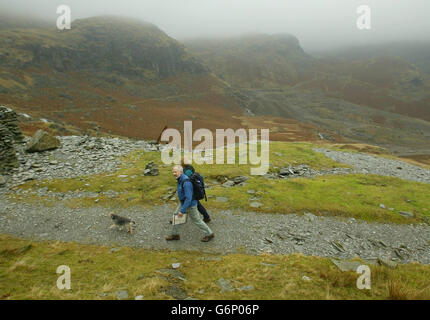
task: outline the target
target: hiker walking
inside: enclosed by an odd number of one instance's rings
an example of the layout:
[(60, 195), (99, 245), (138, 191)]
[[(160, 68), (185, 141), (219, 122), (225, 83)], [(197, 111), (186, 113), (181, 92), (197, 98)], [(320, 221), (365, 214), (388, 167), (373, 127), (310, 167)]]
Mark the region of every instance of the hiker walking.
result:
[[(203, 217), (203, 221), (206, 223), (210, 222), (212, 220), (211, 219), (206, 209), (205, 208), (197, 198), (197, 208), (200, 213)], [(190, 165), (188, 164), (184, 164), (184, 161), (182, 161), (182, 165), (185, 176), (186, 175), (190, 178), (195, 173), (195, 169)], [(203, 178), (201, 176), (202, 183), (204, 184)]]
[[(197, 200), (193, 199), (193, 185), (188, 176), (183, 173), (183, 166), (177, 165), (173, 169), (173, 176), (178, 180), (177, 187), (177, 192), (180, 203), (174, 213), (176, 215), (180, 218), (184, 214), (188, 214), (193, 223), (200, 229), (206, 234), (200, 241), (207, 242), (214, 238), (214, 234), (211, 230), (202, 219), (197, 209)], [(166, 239), (167, 241), (176, 240), (180, 240), (179, 231), (179, 226), (173, 223), (171, 235), (167, 236)]]

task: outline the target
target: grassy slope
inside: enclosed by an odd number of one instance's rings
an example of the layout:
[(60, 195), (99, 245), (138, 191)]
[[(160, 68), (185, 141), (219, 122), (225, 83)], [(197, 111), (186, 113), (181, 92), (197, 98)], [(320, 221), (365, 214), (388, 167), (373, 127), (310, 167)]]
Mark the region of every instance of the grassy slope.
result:
[[(270, 180), (257, 176), (250, 175), (250, 165), (229, 165), (195, 165), (196, 170), (206, 177), (206, 182), (211, 186), (208, 190), (209, 197), (208, 208), (213, 209), (232, 209), (237, 212), (243, 210), (284, 213), (311, 211), (317, 214), (352, 217), (369, 221), (404, 223), (422, 222), (422, 219), (430, 217), (430, 200), (427, 195), (430, 191), (430, 185), (423, 183), (402, 180), (397, 178), (361, 174), (321, 176), (313, 179), (301, 178), (282, 180)], [(116, 198), (110, 198), (101, 194), (97, 205), (93, 198), (84, 198), (66, 202), (69, 206), (77, 207), (98, 205), (108, 207), (139, 205), (151, 205), (163, 203), (162, 197), (166, 195), (168, 187), (175, 187), (175, 181), (171, 174), (171, 166), (162, 164), (160, 154), (156, 152), (137, 151), (124, 158), (122, 167), (118, 172), (70, 179), (63, 179), (28, 182), (19, 188), (35, 190), (46, 186), (52, 192), (85, 191), (98, 192), (112, 190), (122, 193)], [(275, 167), (271, 168), (300, 164), (307, 164), (316, 169), (339, 167), (348, 167), (332, 160), (322, 154), (312, 151), (312, 143), (285, 143), (277, 142), (270, 145), (270, 163)], [(251, 176), (246, 185), (227, 188), (218, 185), (213, 185), (216, 180), (225, 177), (231, 178), (240, 175)], [(160, 164), (160, 175), (155, 177), (142, 176), (143, 169), (150, 160)], [(258, 197), (263, 206), (257, 209), (250, 207), (249, 197)], [(401, 216), (396, 212), (400, 210), (414, 212), (417, 218), (408, 219)], [(229, 198), (229, 203), (215, 202), (216, 195)], [(30, 201), (30, 196), (16, 196), (19, 201)], [(379, 208), (381, 202), (388, 208), (395, 208), (395, 211)], [(247, 190), (256, 190), (256, 195), (247, 194)], [(40, 198), (33, 197), (33, 201), (40, 201)]]
[[(109, 253), (110, 248), (57, 242), (37, 242), (0, 235), (0, 299), (115, 299), (114, 291), (127, 290), (131, 299), (138, 295), (144, 295), (144, 299), (172, 299), (165, 291), (170, 286), (175, 286), (185, 290), (188, 295), (200, 299), (430, 299), (429, 266), (416, 264), (402, 265), (395, 270), (377, 266), (371, 266), (371, 290), (358, 290), (355, 284), (359, 275), (353, 272), (341, 272), (327, 258), (309, 257), (298, 255), (268, 255), (252, 256), (241, 254), (214, 256), (208, 261), (201, 258), (210, 256), (194, 252), (151, 251), (142, 249), (122, 248), (119, 252)], [(60, 291), (56, 286), (57, 277), (56, 270), (59, 265), (68, 265), (71, 270), (71, 290)], [(215, 282), (220, 278), (229, 279), (234, 289), (252, 284), (256, 289), (249, 291), (222, 292)], [(181, 262), (180, 270), (184, 275), (185, 281), (164, 275), (159, 269), (170, 268), (173, 262)], [(311, 282), (302, 280), (303, 276), (311, 277)]]

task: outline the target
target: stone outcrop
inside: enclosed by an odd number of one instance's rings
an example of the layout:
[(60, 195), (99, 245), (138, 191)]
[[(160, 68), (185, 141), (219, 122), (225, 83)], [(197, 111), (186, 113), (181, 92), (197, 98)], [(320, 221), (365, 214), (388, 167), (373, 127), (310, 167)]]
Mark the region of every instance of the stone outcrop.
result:
[(11, 169), (19, 166), (19, 164), (14, 145), (16, 143), (20, 143), (24, 140), (18, 124), (18, 118), (16, 113), (11, 109), (0, 105), (0, 174), (8, 173)]
[(14, 141), (14, 142), (19, 143), (23, 142), (24, 138), (18, 125), (18, 121), (19, 122), (17, 113), (11, 109), (4, 106), (0, 106), (0, 123), (6, 127), (10, 132)]
[(152, 161), (147, 164), (143, 173), (146, 176), (158, 176), (159, 174), (159, 170), (156, 164)]

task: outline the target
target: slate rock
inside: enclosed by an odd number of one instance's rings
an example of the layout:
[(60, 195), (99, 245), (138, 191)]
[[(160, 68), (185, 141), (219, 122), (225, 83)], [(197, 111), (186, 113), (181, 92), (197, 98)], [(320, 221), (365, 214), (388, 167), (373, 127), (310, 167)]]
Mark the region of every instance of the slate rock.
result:
[(235, 184), (239, 184), (247, 181), (249, 178), (245, 176), (238, 176), (234, 178), (233, 177), (233, 181)]
[(250, 291), (255, 289), (253, 285), (248, 285), (246, 286), (242, 286), (244, 287), (237, 288), (237, 290), (242, 291)]
[(27, 144), (25, 150), (28, 152), (41, 152), (49, 150), (57, 149), (61, 144), (60, 140), (57, 138), (52, 136), (48, 133), (47, 132), (42, 130), (38, 130), (30, 140)]
[(250, 207), (255, 208), (261, 208), (259, 207), (263, 206), (263, 204), (259, 202), (251, 202), (250, 205)]
[(230, 292), (234, 290), (229, 280), (223, 279), (225, 278), (221, 278), (217, 280), (216, 284), (221, 288), (221, 292)]
[(115, 294), (118, 300), (122, 300), (130, 298), (129, 297), (129, 295), (127, 290), (119, 290), (121, 291), (116, 291)]
[(358, 261), (348, 261), (332, 259), (330, 260), (342, 271), (352, 271), (356, 272), (357, 268), (361, 265), (363, 265), (363, 263)]
[(409, 218), (415, 217), (414, 216), (414, 214), (410, 212), (403, 211), (399, 211), (398, 213), (403, 216)]
[(397, 263), (393, 261), (386, 258), (378, 258), (377, 262), (382, 266), (389, 267), (387, 268), (395, 269), (397, 267)]
[(187, 298), (188, 296), (186, 292), (181, 288), (177, 286), (171, 285), (165, 290), (165, 292), (166, 294), (173, 297), (174, 298), (179, 300), (183, 300)]
[(223, 187), (229, 188), (234, 186), (235, 185), (234, 181), (229, 180), (222, 184)]

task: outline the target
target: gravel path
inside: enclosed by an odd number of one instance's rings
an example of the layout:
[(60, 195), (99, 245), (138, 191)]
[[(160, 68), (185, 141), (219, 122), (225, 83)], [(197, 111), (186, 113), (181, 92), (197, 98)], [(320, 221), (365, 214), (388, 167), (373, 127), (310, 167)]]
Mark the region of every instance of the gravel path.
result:
[(384, 158), (362, 153), (352, 153), (315, 148), (313, 150), (324, 154), (335, 161), (351, 165), (355, 170), (353, 171), (357, 173), (372, 174), (396, 177), (407, 180), (430, 183), (430, 170), (398, 160)]
[[(111, 224), (108, 214), (110, 210), (99, 207), (75, 209), (64, 206), (61, 200), (52, 206), (46, 207), (41, 204), (13, 203), (7, 194), (11, 186), (19, 184), (29, 179), (51, 178), (60, 176), (67, 177), (115, 170), (119, 164), (118, 156), (140, 147), (148, 151), (156, 151), (157, 147), (144, 142), (123, 141), (118, 139), (109, 140), (95, 138), (63, 137), (61, 149), (41, 154), (20, 154), (20, 161), (22, 166), (16, 170), (4, 187), (0, 189), (0, 233), (4, 233), (39, 240), (58, 240), (103, 245), (141, 247), (151, 249), (194, 250), (205, 252), (228, 253), (241, 249), (248, 254), (258, 254), (264, 252), (283, 254), (300, 252), (307, 255), (342, 258), (350, 258), (357, 256), (365, 260), (373, 261), (378, 258), (404, 263), (415, 261), (430, 265), (430, 226), (424, 224), (417, 226), (358, 222), (353, 219), (344, 219), (329, 217), (317, 217), (310, 213), (304, 215), (260, 214), (238, 211), (221, 211), (212, 213), (213, 220), (209, 225), (217, 235), (213, 241), (204, 244), (200, 240), (202, 234), (190, 223), (184, 226), (181, 235), (181, 242), (168, 242), (163, 238), (169, 233), (171, 226), (168, 222), (171, 217), (172, 208), (166, 205), (147, 209), (140, 207), (125, 209), (115, 209), (117, 214), (131, 218), (136, 221), (137, 227), (134, 235), (108, 229)], [(399, 161), (361, 153), (351, 153), (321, 149), (313, 149), (335, 160), (353, 166), (351, 172), (375, 174), (398, 177), (402, 179), (430, 183), (430, 170)], [(332, 173), (348, 174), (347, 172), (337, 171)], [(62, 198), (74, 197), (73, 193)]]
[(203, 243), (199, 240), (203, 235), (190, 223), (186, 224), (181, 231), (181, 241), (168, 242), (163, 238), (169, 233), (171, 226), (168, 222), (171, 216), (172, 209), (166, 205), (147, 209), (140, 207), (116, 210), (117, 214), (132, 218), (137, 224), (134, 236), (117, 230), (109, 230), (111, 222), (108, 216), (109, 211), (99, 207), (76, 209), (65, 207), (59, 201), (54, 207), (47, 207), (22, 203), (12, 203), (3, 197), (0, 209), (0, 232), (21, 237), (27, 237), (39, 240), (50, 240), (73, 241), (90, 244), (139, 247), (151, 249), (194, 250), (204, 252), (225, 253), (236, 252), (240, 247), (245, 253), (254, 254), (265, 252), (281, 254), (298, 253), (327, 257), (350, 258), (357, 256), (366, 260), (373, 260), (377, 258), (389, 259), (401, 263), (416, 261), (425, 264), (430, 264), (430, 227), (425, 225), (413, 226), (358, 222), (353, 219), (343, 219), (328, 217), (318, 217), (309, 213), (304, 215), (258, 214), (250, 212), (241, 212), (221, 211), (212, 213), (213, 222), (208, 223), (217, 236), (210, 243)]

